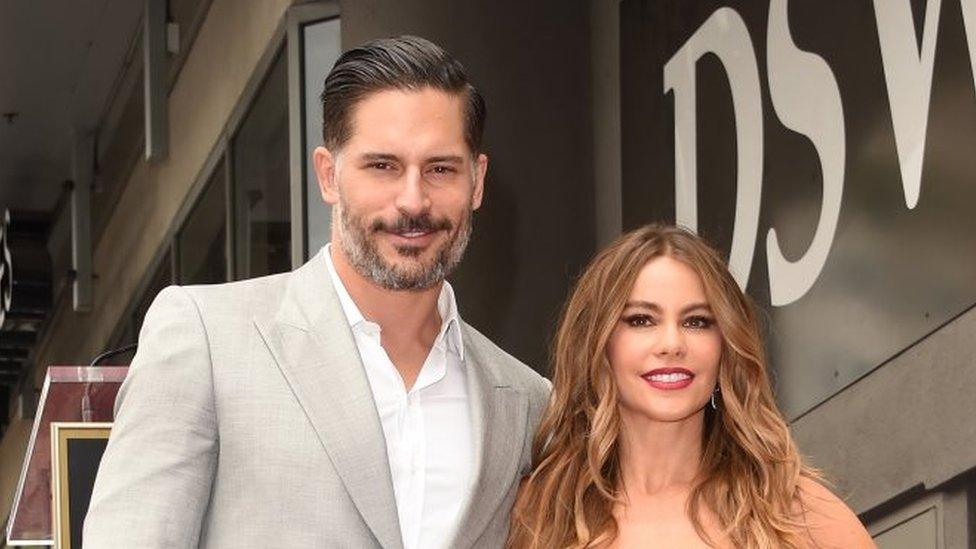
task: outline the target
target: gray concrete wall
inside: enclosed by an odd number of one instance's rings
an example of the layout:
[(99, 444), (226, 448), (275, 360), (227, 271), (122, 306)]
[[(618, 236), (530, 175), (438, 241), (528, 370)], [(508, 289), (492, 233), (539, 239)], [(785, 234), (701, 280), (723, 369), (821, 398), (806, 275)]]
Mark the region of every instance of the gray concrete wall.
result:
[(539, 370), (545, 368), (548, 343), (559, 307), (566, 296), (570, 284), (595, 247), (594, 200), (590, 91), (589, 6), (586, 2), (483, 0), (459, 2), (452, 0), (353, 0), (342, 2), (342, 28), (344, 49), (372, 38), (412, 33), (436, 42), (460, 59), (487, 100), (488, 114), (485, 143), (490, 160), (484, 206), (475, 214), (473, 242), (461, 267), (453, 279), (463, 317), (516, 356)]
[(802, 451), (835, 482), (837, 490), (857, 512), (865, 515), (869, 521), (882, 521), (927, 497), (942, 497), (947, 503), (941, 516), (945, 533), (945, 548), (974, 547), (976, 540), (971, 536), (972, 511), (966, 506), (976, 487), (970, 473), (976, 465), (976, 309), (971, 309), (843, 391), (823, 403), (794, 422), (793, 430)]

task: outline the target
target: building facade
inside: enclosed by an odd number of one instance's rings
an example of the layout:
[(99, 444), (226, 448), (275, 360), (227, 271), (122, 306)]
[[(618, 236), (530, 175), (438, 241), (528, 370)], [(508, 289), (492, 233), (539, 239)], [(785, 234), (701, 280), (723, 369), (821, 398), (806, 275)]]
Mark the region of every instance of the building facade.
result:
[[(5, 319), (0, 342), (25, 341), (3, 380), (8, 409), (0, 447), (0, 517), (8, 518), (40, 388), (48, 365), (86, 364), (99, 353), (135, 342), (143, 315), (157, 292), (167, 285), (223, 282), (290, 270), (312, 256), (327, 240), (331, 214), (321, 201), (307, 160), (320, 135), (318, 96), (324, 76), (342, 50), (372, 38), (412, 33), (436, 41), (460, 59), (488, 102), (485, 147), (490, 158), (484, 206), (475, 214), (472, 246), (453, 280), (462, 316), (517, 357), (545, 374), (553, 325), (575, 277), (598, 247), (625, 230), (653, 220), (675, 221), (698, 230), (726, 253), (738, 280), (763, 308), (778, 398), (802, 450), (857, 512), (883, 548), (962, 548), (976, 546), (976, 447), (971, 418), (976, 402), (976, 228), (973, 224), (976, 129), (976, 0), (943, 0), (860, 3), (721, 2), (359, 0), (353, 1), (105, 0), (101, 12), (60, 18), (24, 8), (0, 19), (22, 21), (19, 37), (24, 80), (45, 67), (43, 54), (66, 56), (68, 51), (42, 47), (37, 25), (51, 32), (87, 20), (86, 56), (67, 101), (71, 127), (44, 127), (27, 107), (6, 106), (28, 92), (0, 88), (0, 111), (21, 111), (15, 123), (0, 124), (0, 145), (29, 142), (27, 131), (58, 141), (64, 154), (34, 166), (22, 157), (2, 159), (54, 189), (37, 203), (11, 192), (0, 199), (43, 219), (52, 294), (44, 312), (27, 327), (17, 315)], [(0, 191), (25, 179), (0, 179)]]

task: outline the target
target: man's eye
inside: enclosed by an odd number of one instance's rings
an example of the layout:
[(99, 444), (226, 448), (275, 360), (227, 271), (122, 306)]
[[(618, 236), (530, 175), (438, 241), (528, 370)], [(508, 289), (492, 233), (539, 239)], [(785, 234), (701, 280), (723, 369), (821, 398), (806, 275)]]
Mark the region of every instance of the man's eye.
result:
[(431, 167), (430, 171), (435, 174), (442, 175), (451, 174), (456, 173), (456, 169), (451, 166), (441, 165), (436, 165)]
[(622, 321), (632, 327), (648, 327), (654, 325), (654, 321), (651, 316), (644, 314), (636, 314), (623, 317)]
[(393, 169), (392, 163), (386, 162), (373, 162), (369, 164), (368, 163), (368, 167), (373, 169), (382, 170), (384, 171)]
[(696, 329), (707, 329), (713, 326), (715, 323), (714, 319), (706, 316), (693, 316), (685, 320), (685, 326)]

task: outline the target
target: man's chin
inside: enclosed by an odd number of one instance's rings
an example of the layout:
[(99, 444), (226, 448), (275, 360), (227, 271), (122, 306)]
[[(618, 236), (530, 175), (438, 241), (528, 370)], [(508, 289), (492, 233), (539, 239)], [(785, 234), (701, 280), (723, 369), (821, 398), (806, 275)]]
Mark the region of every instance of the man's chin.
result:
[(390, 265), (397, 265), (401, 263), (405, 265), (413, 265), (424, 264), (432, 262), (439, 252), (443, 244), (439, 241), (429, 242), (405, 242), (403, 238), (395, 241), (391, 239), (381, 243), (376, 247), (384, 262)]
[(418, 260), (424, 256), (429, 247), (410, 245), (398, 245), (393, 247), (393, 257), (386, 258), (392, 263), (402, 259), (413, 260)]
[(394, 257), (388, 257), (384, 258), (384, 262), (389, 270), (398, 273), (413, 275), (413, 274), (426, 272), (433, 268), (435, 261), (427, 256), (422, 249), (417, 255), (403, 255), (399, 254)]
[(387, 261), (382, 269), (383, 275), (378, 278), (374, 278), (374, 281), (387, 288), (401, 290), (421, 290), (429, 288), (440, 282), (443, 277), (436, 273), (440, 272), (435, 264), (428, 262), (421, 262), (409, 260)]

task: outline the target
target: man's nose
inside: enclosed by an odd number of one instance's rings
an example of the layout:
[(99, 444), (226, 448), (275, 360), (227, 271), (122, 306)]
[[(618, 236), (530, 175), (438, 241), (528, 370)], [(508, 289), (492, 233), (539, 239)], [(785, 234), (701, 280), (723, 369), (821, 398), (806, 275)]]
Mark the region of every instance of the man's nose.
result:
[(396, 206), (399, 211), (412, 216), (419, 215), (427, 212), (430, 207), (430, 198), (428, 194), (428, 190), (419, 169), (411, 168), (406, 172), (401, 189), (396, 198)]

